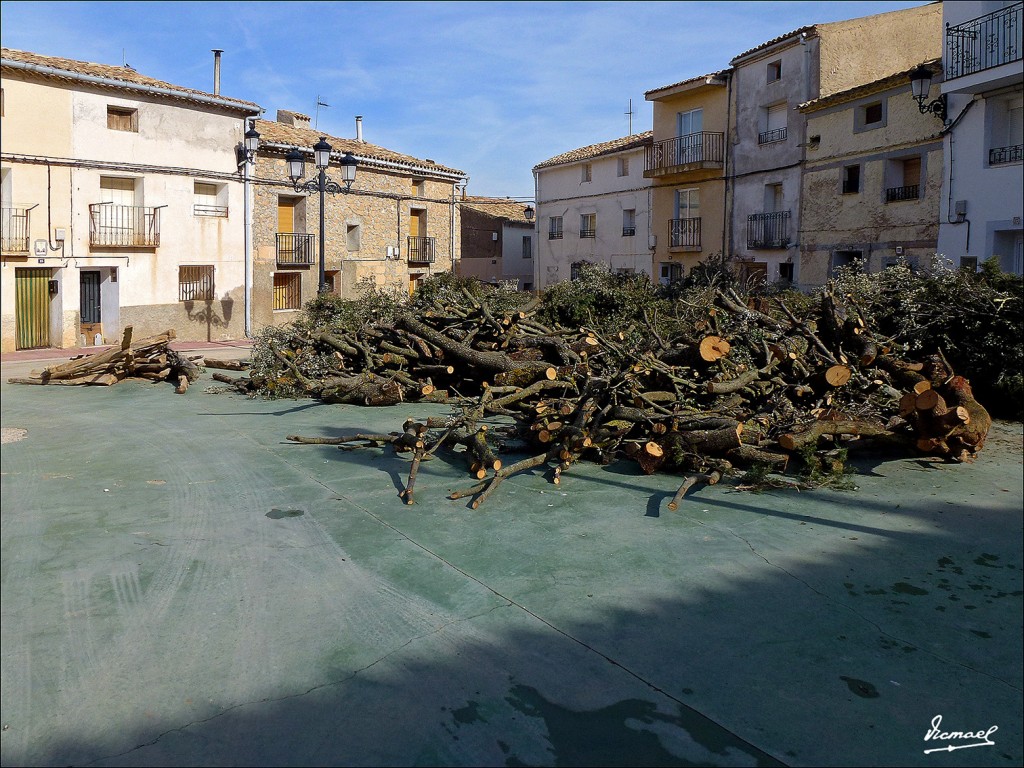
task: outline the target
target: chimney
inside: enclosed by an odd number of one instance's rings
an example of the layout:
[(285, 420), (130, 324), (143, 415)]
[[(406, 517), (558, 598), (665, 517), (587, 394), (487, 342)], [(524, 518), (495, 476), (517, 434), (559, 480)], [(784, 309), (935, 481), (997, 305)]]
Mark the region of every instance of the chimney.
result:
[(355, 116), (356, 126), (356, 141), (363, 143), (362, 124), (362, 116)]
[(221, 55), (224, 51), (221, 49), (212, 49), (214, 56), (214, 82), (213, 95), (220, 95), (221, 63)]
[(277, 122), (297, 128), (310, 129), (311, 118), (309, 116), (296, 112), (288, 110), (279, 110), (277, 112)]

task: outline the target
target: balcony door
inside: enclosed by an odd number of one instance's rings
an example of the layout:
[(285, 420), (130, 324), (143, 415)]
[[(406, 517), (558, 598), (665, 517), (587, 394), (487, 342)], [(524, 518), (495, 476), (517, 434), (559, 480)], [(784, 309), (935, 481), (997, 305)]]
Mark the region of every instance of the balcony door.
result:
[(136, 199), (135, 178), (100, 177), (100, 201), (106, 204), (98, 209), (99, 223), (97, 229), (101, 243), (129, 245), (135, 242), (136, 226)]
[(699, 189), (680, 189), (675, 191), (675, 214), (670, 231), (670, 247), (700, 247), (700, 212)]
[(703, 109), (695, 109), (677, 113), (677, 133), (678, 141), (675, 164), (681, 165), (703, 161), (703, 156)]

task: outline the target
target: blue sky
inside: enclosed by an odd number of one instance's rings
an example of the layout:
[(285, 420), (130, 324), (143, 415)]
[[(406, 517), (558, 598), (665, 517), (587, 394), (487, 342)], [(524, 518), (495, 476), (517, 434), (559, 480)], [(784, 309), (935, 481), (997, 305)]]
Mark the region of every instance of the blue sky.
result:
[(335, 136), (354, 137), (354, 115), (364, 116), (364, 138), (371, 143), (461, 169), (469, 175), (469, 194), (530, 198), (533, 194), (532, 166), (562, 152), (630, 134), (626, 110), (633, 99), (633, 133), (651, 129), (652, 110), (643, 92), (727, 66), (732, 56), (803, 25), (857, 17), (926, 4), (915, 2), (268, 2), (0, 2), (0, 39), (5, 47), (107, 64), (128, 63), (143, 75), (212, 92), (214, 47), (223, 49), (221, 94), (259, 103), (271, 120), (281, 108), (316, 116), (318, 97), (330, 107), (319, 109), (319, 128)]

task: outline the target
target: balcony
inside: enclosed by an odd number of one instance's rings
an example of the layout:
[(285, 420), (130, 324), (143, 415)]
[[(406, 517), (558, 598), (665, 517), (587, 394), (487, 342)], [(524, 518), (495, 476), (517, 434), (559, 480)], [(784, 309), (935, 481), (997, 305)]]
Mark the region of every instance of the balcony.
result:
[(635, 236), (636, 232), (635, 226), (624, 226), (622, 230), (622, 237), (631, 237)]
[[(948, 26), (946, 30), (945, 53), (946, 81), (947, 81), (1022, 60), (1022, 27), (1021, 20), (1024, 1), (1012, 5), (955, 26)], [(1019, 71), (1015, 74), (1019, 79)]]
[(435, 261), (435, 237), (426, 237), (410, 236), (407, 238), (408, 256), (408, 262), (419, 264), (433, 264)]
[(314, 235), (302, 233), (276, 233), (276, 262), (278, 266), (307, 266), (314, 264), (314, 250), (315, 240)]
[(788, 135), (788, 131), (787, 127), (783, 127), (775, 129), (762, 132), (758, 134), (758, 144), (761, 145), (785, 141)]
[(2, 253), (29, 254), (30, 209), (10, 207), (2, 207)]
[(596, 229), (589, 228), (585, 228), (580, 230), (580, 238), (585, 239), (591, 239), (596, 238)]
[(89, 205), (90, 217), (90, 246), (108, 248), (136, 247), (153, 248), (160, 246), (160, 209), (165, 206), (155, 207), (129, 206), (106, 203), (98, 203)]
[(767, 212), (748, 215), (747, 228), (747, 249), (763, 249), (784, 248), (788, 246), (790, 239), (788, 230), (790, 217), (790, 211), (780, 211), (776, 212)]
[(1016, 145), (990, 149), (989, 154), (989, 165), (997, 165), (1020, 162), (1024, 159), (1024, 145), (1018, 144)]
[(724, 161), (724, 134), (713, 132), (697, 132), (657, 142), (645, 148), (645, 178), (649, 178), (693, 170), (722, 168)]
[(915, 200), (919, 199), (919, 185), (909, 185), (907, 186), (895, 187), (886, 189), (886, 203), (909, 200)]
[(669, 247), (695, 251), (701, 249), (701, 218), (696, 218), (669, 219)]

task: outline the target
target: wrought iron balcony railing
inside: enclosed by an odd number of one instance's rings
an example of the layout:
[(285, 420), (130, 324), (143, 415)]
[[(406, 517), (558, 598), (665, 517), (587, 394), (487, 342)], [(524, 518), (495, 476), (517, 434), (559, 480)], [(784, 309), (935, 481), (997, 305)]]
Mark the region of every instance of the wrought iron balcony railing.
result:
[(899, 187), (889, 188), (886, 189), (886, 202), (892, 202), (919, 199), (919, 185), (908, 185)]
[(989, 154), (989, 165), (995, 165), (1018, 162), (1024, 161), (1024, 145), (1018, 144), (1016, 145), (990, 149)]
[(30, 209), (10, 207), (2, 207), (2, 249), (3, 253), (24, 254), (29, 253)]
[(787, 127), (781, 127), (783, 128), (774, 129), (762, 132), (758, 134), (758, 141), (759, 145), (784, 141), (787, 139), (788, 131)]
[(757, 249), (784, 248), (790, 243), (789, 229), (790, 211), (779, 211), (777, 212), (767, 212), (748, 215), (747, 228), (747, 249)]
[(706, 164), (721, 165), (724, 161), (724, 132), (696, 132), (657, 142), (645, 148), (645, 171), (662, 170), (679, 166), (686, 166), (696, 164)]
[(90, 245), (102, 247), (158, 247), (160, 243), (160, 211), (162, 207), (127, 206), (110, 203), (90, 204)]
[(548, 239), (551, 240), (559, 239), (563, 239), (563, 234), (562, 230), (557, 230), (555, 231), (549, 231), (548, 235)]
[(435, 237), (424, 237), (410, 236), (407, 238), (408, 250), (408, 261), (411, 263), (427, 263), (431, 264), (435, 262)]
[(297, 265), (302, 266), (314, 264), (315, 238), (313, 234), (299, 233), (276, 233), (276, 264), (284, 266), (292, 266)]
[(679, 247), (695, 249), (701, 249), (701, 220), (698, 216), (693, 218), (671, 219), (668, 224), (669, 228), (669, 247)]
[(947, 25), (945, 45), (945, 80), (949, 80), (1022, 60), (1022, 13), (1024, 9), (1024, 1), (1014, 4), (955, 26)]

